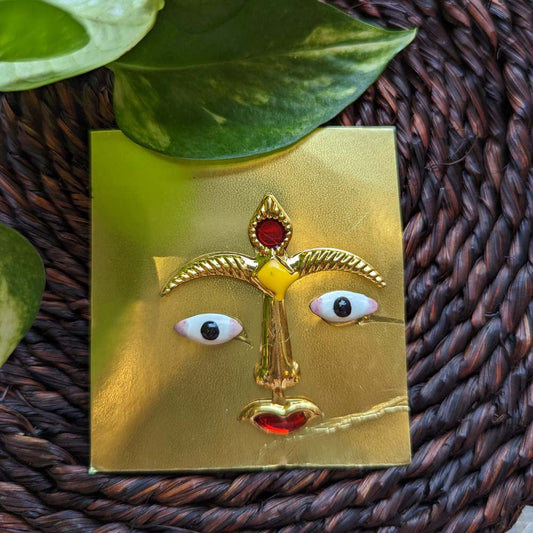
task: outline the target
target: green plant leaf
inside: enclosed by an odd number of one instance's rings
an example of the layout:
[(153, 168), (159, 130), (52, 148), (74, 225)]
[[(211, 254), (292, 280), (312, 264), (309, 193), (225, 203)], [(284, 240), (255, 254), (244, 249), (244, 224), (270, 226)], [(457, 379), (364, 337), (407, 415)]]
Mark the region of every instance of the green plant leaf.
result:
[(2, 365), (18, 344), (32, 324), (39, 308), (45, 285), (45, 274), (42, 260), (38, 253), (28, 241), (16, 231), (0, 224), (0, 366)]
[(137, 43), (152, 27), (158, 10), (163, 7), (163, 0), (46, 0), (0, 0), (0, 91), (29, 89), (82, 73), (115, 60)]
[(327, 5), (314, 0), (227, 0), (168, 0), (154, 28), (141, 43), (111, 66), (115, 74), (114, 104), (117, 121), (123, 132), (138, 143), (171, 156), (198, 159), (218, 159), (249, 156), (279, 148), (292, 143), (332, 117), (360, 95), (379, 75), (393, 56), (413, 40), (416, 31), (389, 31), (358, 21)]

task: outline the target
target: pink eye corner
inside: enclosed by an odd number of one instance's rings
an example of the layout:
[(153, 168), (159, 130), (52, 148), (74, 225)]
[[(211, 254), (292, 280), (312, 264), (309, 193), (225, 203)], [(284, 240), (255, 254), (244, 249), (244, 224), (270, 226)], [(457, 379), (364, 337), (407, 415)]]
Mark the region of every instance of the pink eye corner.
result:
[(237, 320), (226, 315), (213, 313), (205, 313), (186, 318), (175, 324), (174, 329), (180, 335), (196, 342), (207, 345), (216, 345), (225, 343), (242, 334), (244, 330), (242, 324)]
[(376, 301), (362, 294), (349, 291), (333, 291), (324, 294), (312, 301), (310, 305), (310, 309), (313, 313), (329, 323), (334, 323), (338, 324), (358, 322), (365, 317), (374, 313), (378, 310), (378, 305)]
[(187, 336), (188, 324), (188, 319), (184, 319), (176, 324), (174, 327), (175, 331), (180, 335), (185, 337)]
[(319, 297), (315, 299), (309, 304), (310, 309), (315, 315), (320, 316), (321, 311), (322, 307), (322, 297)]

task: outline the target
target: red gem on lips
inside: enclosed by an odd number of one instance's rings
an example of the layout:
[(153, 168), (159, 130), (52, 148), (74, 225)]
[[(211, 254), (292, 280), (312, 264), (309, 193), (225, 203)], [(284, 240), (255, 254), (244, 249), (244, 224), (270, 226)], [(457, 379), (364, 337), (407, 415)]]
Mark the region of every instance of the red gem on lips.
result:
[(282, 434), (287, 434), (300, 428), (307, 422), (307, 417), (303, 411), (298, 411), (284, 418), (274, 414), (269, 414), (265, 413), (259, 414), (254, 417), (254, 422), (264, 430), (271, 433)]
[(259, 222), (256, 228), (256, 234), (257, 238), (262, 245), (269, 248), (274, 248), (282, 243), (286, 234), (283, 224), (277, 220), (268, 218)]

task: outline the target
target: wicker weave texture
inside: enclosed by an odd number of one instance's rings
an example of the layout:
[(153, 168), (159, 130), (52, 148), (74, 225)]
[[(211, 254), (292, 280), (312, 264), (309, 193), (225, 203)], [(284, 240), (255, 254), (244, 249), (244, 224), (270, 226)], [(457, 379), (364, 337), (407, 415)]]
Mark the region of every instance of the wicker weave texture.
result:
[(532, 168), (533, 78), (533, 2), (529, 0), (338, 0), (337, 6), (388, 27), (421, 27), (416, 41), (396, 59), (362, 98), (332, 122), (347, 125), (397, 125), (404, 228), (408, 353), (413, 459), (411, 466), (372, 471), (303, 470), (221, 475), (88, 475), (88, 422), (89, 218), (88, 130), (113, 127), (109, 76), (105, 70), (35, 91), (0, 95), (0, 221), (18, 229), (39, 249), (47, 266), (47, 291), (36, 324), (0, 372), (0, 530), (8, 532), (189, 532), (250, 531), (294, 533), (333, 531), (430, 532), (504, 531), (509, 528), (526, 502), (533, 500), (533, 175)]

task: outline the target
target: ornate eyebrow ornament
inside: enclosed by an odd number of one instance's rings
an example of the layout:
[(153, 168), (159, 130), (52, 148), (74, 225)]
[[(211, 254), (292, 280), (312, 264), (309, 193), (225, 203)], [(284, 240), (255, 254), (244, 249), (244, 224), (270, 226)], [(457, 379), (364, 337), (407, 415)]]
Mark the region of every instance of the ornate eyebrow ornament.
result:
[[(297, 280), (307, 275), (327, 271), (351, 272), (367, 279), (379, 287), (386, 287), (385, 283), (380, 273), (362, 258), (348, 251), (331, 248), (317, 248), (304, 250), (292, 256), (287, 256), (286, 249), (290, 242), (293, 231), (291, 221), (274, 196), (269, 194), (264, 197), (249, 224), (248, 233), (250, 241), (256, 252), (255, 257), (229, 252), (210, 253), (196, 258), (181, 267), (162, 288), (161, 296), (169, 294), (172, 290), (189, 281), (210, 276), (223, 276), (242, 280), (258, 288), (263, 294), (263, 311), (261, 361), (255, 368), (255, 379), (258, 384), (272, 390), (272, 401), (258, 400), (245, 407), (239, 418), (248, 420), (265, 431), (284, 433), (297, 429), (314, 416), (321, 414), (320, 409), (312, 402), (303, 398), (285, 398), (284, 390), (298, 382), (300, 375), (298, 364), (293, 361), (284, 300), (287, 289)], [(286, 431), (272, 429), (275, 419), (281, 420), (277, 428), (285, 428), (291, 417), (297, 426)]]

